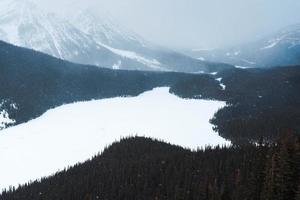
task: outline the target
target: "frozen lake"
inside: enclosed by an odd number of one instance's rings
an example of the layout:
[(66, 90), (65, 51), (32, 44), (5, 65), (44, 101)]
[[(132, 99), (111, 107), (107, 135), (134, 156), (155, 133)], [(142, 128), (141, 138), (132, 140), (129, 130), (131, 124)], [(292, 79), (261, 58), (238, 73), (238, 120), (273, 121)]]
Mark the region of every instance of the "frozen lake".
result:
[(151, 137), (193, 149), (207, 145), (230, 144), (213, 131), (209, 120), (219, 108), (225, 106), (225, 102), (215, 101), (182, 99), (169, 93), (169, 88), (157, 88), (144, 93), (136, 97), (122, 97), (69, 104), (50, 110), (40, 117), (24, 124), (9, 128), (0, 132), (0, 189), (6, 188), (11, 185), (15, 186), (41, 177), (50, 175), (61, 169), (86, 160), (90, 158), (121, 137), (137, 135)]

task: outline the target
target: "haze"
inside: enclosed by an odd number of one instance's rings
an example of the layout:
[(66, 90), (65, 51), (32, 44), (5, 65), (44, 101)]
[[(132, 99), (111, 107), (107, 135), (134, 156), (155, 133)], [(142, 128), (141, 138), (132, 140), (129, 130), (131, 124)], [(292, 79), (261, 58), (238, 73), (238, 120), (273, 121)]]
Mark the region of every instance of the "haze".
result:
[(72, 15), (72, 13), (84, 7), (91, 7), (100, 12), (108, 12), (116, 19), (125, 26), (131, 29), (145, 38), (158, 44), (167, 46), (173, 48), (214, 48), (234, 45), (241, 43), (245, 43), (259, 38), (283, 27), (300, 22), (300, 0), (196, 0), (96, 0), (35, 0), (46, 8)]

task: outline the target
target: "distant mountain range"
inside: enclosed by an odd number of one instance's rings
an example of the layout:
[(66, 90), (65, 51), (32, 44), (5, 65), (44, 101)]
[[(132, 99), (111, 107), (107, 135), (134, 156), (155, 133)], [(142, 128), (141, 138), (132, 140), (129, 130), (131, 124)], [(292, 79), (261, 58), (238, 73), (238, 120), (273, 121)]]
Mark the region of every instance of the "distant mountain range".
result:
[(46, 12), (33, 3), (27, 0), (22, 1), (2, 0), (0, 3), (0, 40), (19, 46), (28, 48), (43, 52), (56, 57), (62, 59), (82, 64), (87, 64), (116, 69), (143, 70), (168, 71), (189, 72), (212, 72), (231, 67), (229, 65), (206, 62), (201, 61), (153, 44), (146, 41), (136, 34), (128, 30), (117, 23), (106, 14), (94, 14), (90, 9), (84, 9), (71, 19)]
[(267, 67), (289, 65), (295, 65), (300, 64), (300, 24), (296, 24), (285, 28), (275, 33), (265, 37), (257, 41), (250, 43), (237, 46), (231, 48), (221, 49), (197, 49), (191, 50), (184, 52), (188, 55), (203, 61), (223, 62), (238, 66), (253, 67)]

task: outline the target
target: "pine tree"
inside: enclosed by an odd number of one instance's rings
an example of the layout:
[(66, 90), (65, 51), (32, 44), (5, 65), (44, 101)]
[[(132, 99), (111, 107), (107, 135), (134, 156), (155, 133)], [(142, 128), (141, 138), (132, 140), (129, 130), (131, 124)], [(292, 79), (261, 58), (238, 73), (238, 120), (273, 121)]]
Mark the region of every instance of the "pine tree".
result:
[(294, 199), (297, 189), (297, 184), (294, 184), (298, 181), (298, 177), (299, 173), (297, 167), (297, 138), (290, 132), (289, 132), (285, 134), (281, 140), (281, 144), (279, 155), (279, 164), (280, 170), (278, 175), (279, 179), (279, 191), (278, 195), (280, 200), (287, 200)]

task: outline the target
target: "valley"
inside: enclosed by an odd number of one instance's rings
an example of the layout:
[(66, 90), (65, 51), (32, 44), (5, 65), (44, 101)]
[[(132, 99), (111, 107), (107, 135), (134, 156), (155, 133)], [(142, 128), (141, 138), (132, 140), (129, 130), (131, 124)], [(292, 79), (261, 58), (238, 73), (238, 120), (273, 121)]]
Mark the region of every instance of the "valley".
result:
[(244, 1), (243, 3), (203, 1), (192, 0), (188, 3), (175, 0), (155, 1), (147, 2), (143, 0), (138, 1), (28, 0), (0, 0), (0, 200), (170, 200), (300, 200), (300, 27), (296, 17), (300, 8), (289, 3)]

